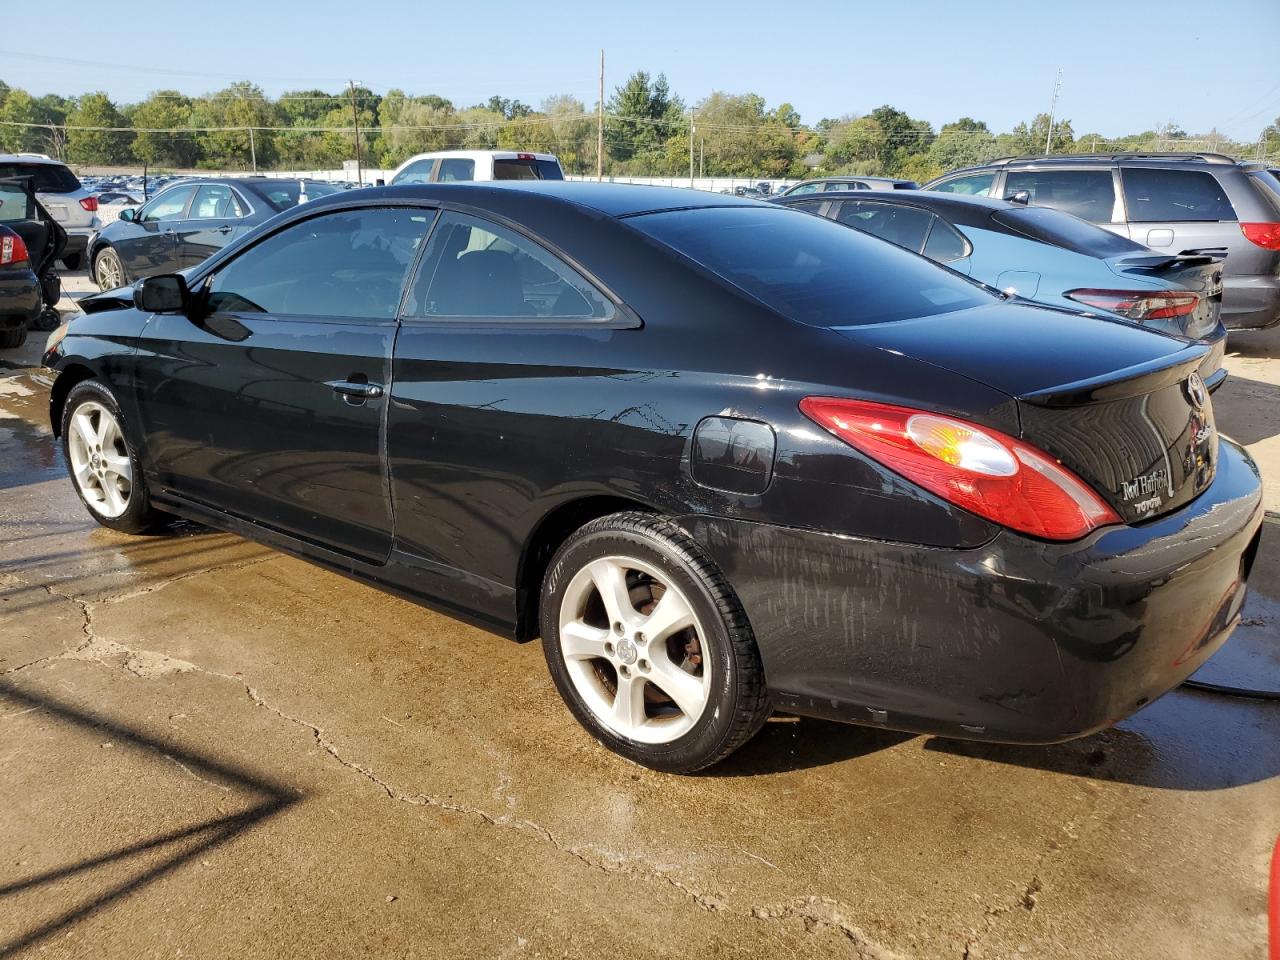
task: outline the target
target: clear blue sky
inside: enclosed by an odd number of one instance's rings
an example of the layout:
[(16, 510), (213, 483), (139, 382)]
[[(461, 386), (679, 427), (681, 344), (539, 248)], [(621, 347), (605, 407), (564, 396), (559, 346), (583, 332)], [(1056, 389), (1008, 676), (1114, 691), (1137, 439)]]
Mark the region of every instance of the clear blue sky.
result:
[[(1116, 136), (1174, 121), (1194, 134), (1216, 125), (1226, 135), (1249, 141), (1280, 112), (1280, 0), (904, 0), (786, 3), (635, 0), (619, 3), (566, 0), (463, 2), (243, 0), (181, 4), (114, 0), (106, 5), (75, 0), (51, 7), (26, 1), (7, 4), (0, 51), (0, 78), (38, 94), (104, 89), (119, 102), (137, 100), (159, 87), (206, 93), (235, 78), (256, 81), (270, 94), (307, 85), (334, 90), (349, 76), (380, 92), (394, 86), (415, 94), (437, 93), (464, 107), (498, 93), (537, 105), (544, 96), (565, 92), (595, 104), (599, 48), (606, 49), (606, 96), (635, 69), (666, 73), (676, 93), (693, 103), (713, 90), (760, 93), (772, 106), (789, 100), (809, 125), (826, 116), (861, 113), (887, 102), (938, 125), (966, 114), (985, 121), (998, 133), (1047, 109), (1057, 67), (1064, 68), (1059, 112), (1077, 131)], [(120, 67), (44, 61), (16, 56), (17, 51), (62, 56)]]

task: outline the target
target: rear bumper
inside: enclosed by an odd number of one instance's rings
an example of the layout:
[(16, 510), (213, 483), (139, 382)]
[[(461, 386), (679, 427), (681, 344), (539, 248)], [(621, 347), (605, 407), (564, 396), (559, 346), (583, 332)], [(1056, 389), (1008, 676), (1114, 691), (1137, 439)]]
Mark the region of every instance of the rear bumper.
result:
[(1223, 324), (1230, 329), (1260, 329), (1280, 323), (1280, 277), (1273, 275), (1228, 275), (1224, 276), (1222, 315)]
[(29, 323), (38, 317), (42, 308), (41, 292), (39, 283), (33, 272), (28, 269), (18, 272), (6, 271), (0, 275), (0, 328), (6, 329)]
[(687, 518), (686, 525), (727, 573), (751, 619), (775, 707), (788, 712), (917, 732), (993, 741), (1043, 743), (1081, 737), (1118, 721), (1174, 687), (1196, 670), (1225, 640), (1238, 619), (1263, 516), (1258, 470), (1242, 449), (1224, 438), (1216, 481), (1183, 509), (1145, 524), (1107, 528), (1071, 544), (1040, 543), (1005, 530), (978, 549), (948, 550), (879, 542), (719, 518)]

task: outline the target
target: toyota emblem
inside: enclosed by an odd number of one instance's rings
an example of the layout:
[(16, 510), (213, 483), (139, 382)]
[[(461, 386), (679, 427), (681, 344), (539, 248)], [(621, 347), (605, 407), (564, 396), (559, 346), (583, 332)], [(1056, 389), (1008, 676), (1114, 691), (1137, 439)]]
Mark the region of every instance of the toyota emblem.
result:
[(1188, 399), (1197, 410), (1202, 409), (1207, 401), (1208, 395), (1203, 381), (1199, 374), (1193, 372), (1188, 378), (1185, 384), (1185, 388)]

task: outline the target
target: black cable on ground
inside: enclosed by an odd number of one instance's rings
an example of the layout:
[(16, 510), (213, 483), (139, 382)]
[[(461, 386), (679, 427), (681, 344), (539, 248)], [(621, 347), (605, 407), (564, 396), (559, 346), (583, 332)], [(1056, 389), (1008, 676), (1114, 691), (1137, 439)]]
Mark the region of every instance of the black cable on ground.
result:
[(1270, 701), (1280, 701), (1280, 691), (1271, 691), (1253, 690), (1188, 679), (1182, 682), (1182, 686), (1192, 689), (1243, 698)]

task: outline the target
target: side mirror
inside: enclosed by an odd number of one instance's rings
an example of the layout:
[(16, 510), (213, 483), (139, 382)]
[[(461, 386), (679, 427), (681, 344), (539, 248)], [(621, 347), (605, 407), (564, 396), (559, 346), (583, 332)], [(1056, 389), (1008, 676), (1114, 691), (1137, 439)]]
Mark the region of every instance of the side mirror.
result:
[(117, 219), (128, 222), (132, 222), (135, 218), (136, 212), (132, 207), (126, 207), (125, 209), (121, 210)]
[(378, 187), (385, 186), (385, 180), (382, 178), (377, 178), (374, 185)]
[(190, 294), (184, 278), (176, 273), (143, 278), (135, 288), (134, 299), (137, 307), (145, 313), (186, 313), (189, 306)]
[(1031, 197), (1029, 190), (1020, 190), (1003, 198), (1008, 202), (1024, 205), (1029, 205)]

